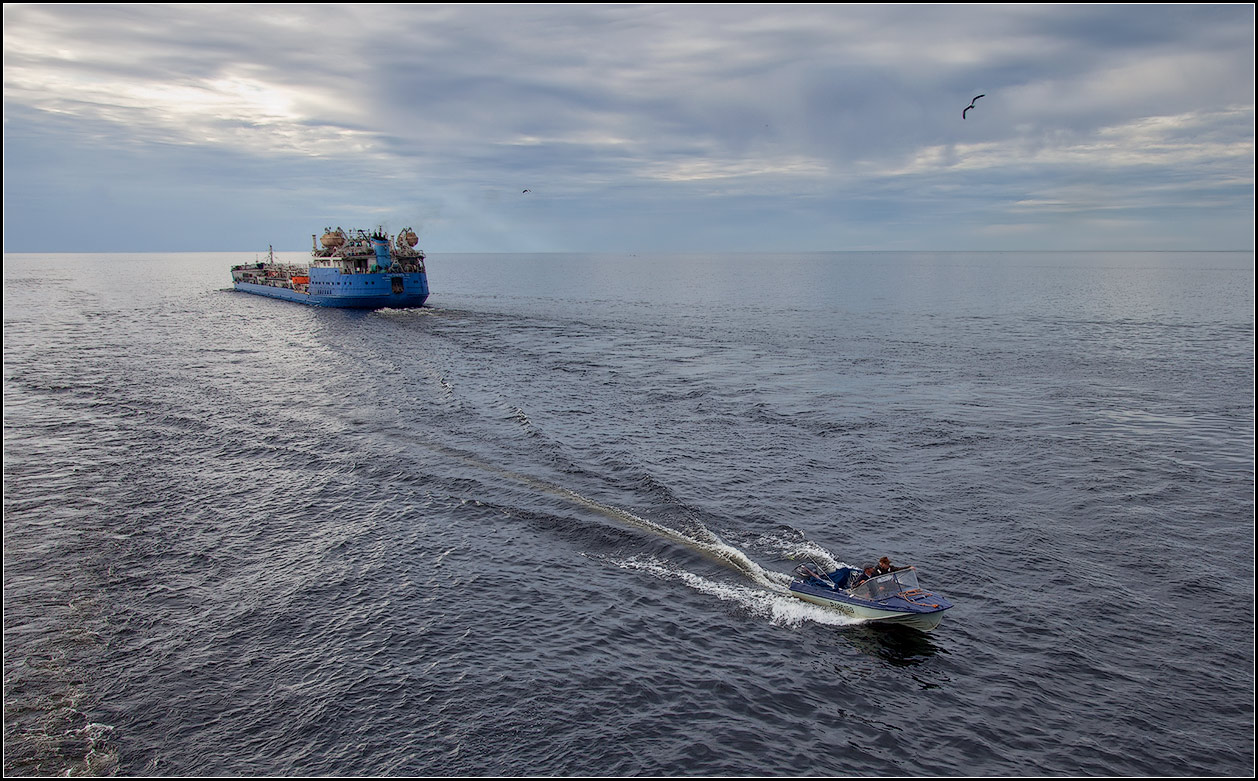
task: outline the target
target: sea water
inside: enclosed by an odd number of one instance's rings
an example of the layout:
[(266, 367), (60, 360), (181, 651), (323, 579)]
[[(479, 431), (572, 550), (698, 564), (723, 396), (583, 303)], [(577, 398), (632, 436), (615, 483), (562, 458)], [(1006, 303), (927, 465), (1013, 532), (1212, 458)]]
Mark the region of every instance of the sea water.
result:
[[(418, 310), (362, 312), (308, 307), (231, 291), (229, 267), (253, 255), (222, 253), (4, 256), (4, 770), (11, 775), (1249, 775), (1254, 769), (1254, 253), (1025, 253), (429, 255), (430, 305)], [(861, 623), (790, 597), (788, 572), (803, 558), (860, 564), (883, 555), (917, 567), (922, 584), (956, 603), (935, 633)]]

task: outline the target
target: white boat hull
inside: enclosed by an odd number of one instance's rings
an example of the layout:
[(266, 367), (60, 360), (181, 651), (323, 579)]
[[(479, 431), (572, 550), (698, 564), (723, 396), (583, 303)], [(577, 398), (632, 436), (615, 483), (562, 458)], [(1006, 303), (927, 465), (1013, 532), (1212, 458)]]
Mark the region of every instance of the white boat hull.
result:
[(928, 613), (911, 613), (874, 608), (796, 591), (792, 591), (793, 595), (802, 600), (825, 607), (836, 609), (854, 618), (872, 622), (891, 623), (907, 626), (923, 631), (931, 631), (939, 626), (943, 617), (943, 611)]
[(856, 581), (855, 587), (848, 588), (846, 584), (860, 572), (854, 568), (842, 567), (828, 574), (823, 573), (813, 564), (805, 564), (796, 568), (797, 579), (790, 584), (790, 590), (797, 598), (821, 606), (835, 609), (860, 620), (902, 625), (929, 632), (939, 626), (944, 612), (952, 607), (951, 603), (940, 595), (924, 591), (919, 586), (915, 569), (910, 566)]

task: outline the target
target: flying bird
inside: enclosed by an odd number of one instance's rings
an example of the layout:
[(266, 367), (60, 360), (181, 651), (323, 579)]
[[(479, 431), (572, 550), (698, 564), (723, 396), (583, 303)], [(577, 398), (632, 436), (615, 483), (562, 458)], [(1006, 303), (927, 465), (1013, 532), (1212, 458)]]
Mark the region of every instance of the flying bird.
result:
[(525, 193), (529, 193), (532, 191), (529, 189), (524, 189), (521, 194)]
[(966, 113), (971, 109), (975, 108), (975, 102), (980, 98), (984, 97), (986, 94), (981, 94), (973, 98), (969, 106), (964, 109), (962, 115), (964, 120), (966, 117)]

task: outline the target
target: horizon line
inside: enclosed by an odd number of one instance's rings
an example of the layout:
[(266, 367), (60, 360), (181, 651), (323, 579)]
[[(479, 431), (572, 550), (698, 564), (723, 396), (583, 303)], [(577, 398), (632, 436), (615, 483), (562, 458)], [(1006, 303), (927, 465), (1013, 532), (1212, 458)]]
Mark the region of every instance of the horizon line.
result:
[[(807, 250), (781, 249), (730, 250), (724, 249), (668, 250), (542, 250), (538, 251), (520, 250), (463, 250), (435, 251), (441, 254), (519, 254), (523, 255), (616, 254), (646, 255), (651, 254), (685, 255), (690, 254), (736, 254), (781, 253), (808, 254), (872, 252), (887, 253), (911, 253), (915, 252), (988, 254), (1018, 252), (1061, 253), (1127, 253), (1132, 252), (1155, 253), (1187, 252), (1218, 253), (1255, 252), (1255, 248), (1213, 249), (1189, 248), (1163, 249), (1092, 249), (1088, 248), (1066, 249), (1041, 249), (1025, 247), (997, 249), (812, 249)], [(257, 249), (240, 250), (226, 249), (201, 250), (173, 249), (151, 250), (84, 250), (28, 251), (2, 249), (3, 255), (126, 254), (160, 254), (164, 253), (197, 254), (263, 252)], [(280, 249), (273, 252), (309, 252), (309, 249)], [(424, 250), (427, 255), (433, 250)]]

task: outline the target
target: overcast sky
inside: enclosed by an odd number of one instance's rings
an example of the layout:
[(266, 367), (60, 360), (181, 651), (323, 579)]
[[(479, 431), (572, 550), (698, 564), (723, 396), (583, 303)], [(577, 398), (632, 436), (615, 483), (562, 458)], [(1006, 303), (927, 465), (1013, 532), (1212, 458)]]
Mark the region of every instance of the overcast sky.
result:
[(1252, 249), (1254, 233), (1254, 7), (1250, 5), (361, 5), (4, 5), (4, 247), (6, 251), (304, 250), (325, 226), (416, 228), (428, 253), (574, 251)]

